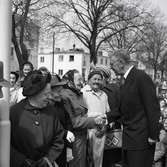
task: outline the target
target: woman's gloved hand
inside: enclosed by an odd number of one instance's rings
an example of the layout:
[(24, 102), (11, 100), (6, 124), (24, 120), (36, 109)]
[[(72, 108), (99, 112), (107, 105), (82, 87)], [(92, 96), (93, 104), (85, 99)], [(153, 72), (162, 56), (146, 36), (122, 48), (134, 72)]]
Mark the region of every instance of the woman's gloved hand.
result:
[(66, 138), (69, 143), (71, 143), (75, 141), (75, 137), (73, 133), (70, 131), (68, 131), (67, 134)]

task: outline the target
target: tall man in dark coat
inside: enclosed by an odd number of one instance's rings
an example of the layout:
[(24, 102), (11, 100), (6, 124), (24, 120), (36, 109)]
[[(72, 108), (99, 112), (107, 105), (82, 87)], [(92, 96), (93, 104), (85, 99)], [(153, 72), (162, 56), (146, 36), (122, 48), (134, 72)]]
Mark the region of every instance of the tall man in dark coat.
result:
[(118, 74), (122, 74), (125, 80), (124, 84), (121, 89), (120, 109), (119, 112), (115, 111), (107, 113), (107, 118), (109, 122), (121, 117), (123, 126), (123, 167), (151, 167), (153, 160), (155, 148), (155, 143), (158, 138), (159, 130), (159, 126), (160, 109), (158, 101), (156, 95), (156, 90), (154, 85), (151, 79), (144, 71), (136, 69), (130, 60), (130, 56), (123, 51), (119, 51), (113, 58), (113, 68)]

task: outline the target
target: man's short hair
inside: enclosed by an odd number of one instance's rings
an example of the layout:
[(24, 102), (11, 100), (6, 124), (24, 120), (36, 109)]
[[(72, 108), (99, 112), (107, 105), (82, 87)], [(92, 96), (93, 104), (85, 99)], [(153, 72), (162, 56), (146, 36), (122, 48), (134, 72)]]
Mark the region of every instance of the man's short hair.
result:
[(120, 49), (116, 51), (115, 51), (113, 56), (115, 56), (115, 57), (123, 59), (125, 62), (125, 63), (129, 63), (131, 60), (130, 56), (127, 50), (125, 49)]

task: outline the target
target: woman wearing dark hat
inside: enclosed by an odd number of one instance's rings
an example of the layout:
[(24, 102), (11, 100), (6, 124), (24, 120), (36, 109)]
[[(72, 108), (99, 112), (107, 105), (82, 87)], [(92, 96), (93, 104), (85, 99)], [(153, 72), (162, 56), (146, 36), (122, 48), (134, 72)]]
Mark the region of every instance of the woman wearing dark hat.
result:
[(48, 105), (50, 96), (51, 88), (50, 82), (51, 78), (50, 74), (46, 75), (42, 75), (41, 71), (35, 70), (37, 71), (30, 72), (25, 78), (23, 85), (23, 95), (27, 97), (17, 104), (11, 107), (10, 111), (11, 131), (11, 167), (52, 167), (58, 157), (63, 149), (64, 145), (63, 138), (64, 134), (64, 130), (55, 115), (55, 108)]
[(70, 117), (72, 124), (73, 132), (75, 136), (75, 140), (73, 144), (73, 148), (72, 149), (74, 158), (70, 161), (69, 166), (72, 167), (86, 167), (86, 154), (87, 134), (87, 129), (95, 127), (101, 120), (97, 117), (87, 117), (87, 107), (84, 101), (82, 93), (80, 91), (82, 87), (82, 78), (78, 71), (74, 69), (75, 70), (70, 70), (63, 76), (63, 80), (67, 82), (68, 83), (64, 85), (62, 90), (60, 91), (60, 95), (61, 95), (64, 101), (64, 106)]

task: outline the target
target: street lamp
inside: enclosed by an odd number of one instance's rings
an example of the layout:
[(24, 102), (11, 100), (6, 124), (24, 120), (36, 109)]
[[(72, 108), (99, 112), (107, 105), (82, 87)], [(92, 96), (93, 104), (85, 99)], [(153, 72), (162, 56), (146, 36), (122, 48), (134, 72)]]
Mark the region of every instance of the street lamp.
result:
[(53, 48), (52, 61), (52, 74), (54, 74), (54, 58), (55, 44), (55, 32), (53, 32), (53, 46), (52, 50)]

